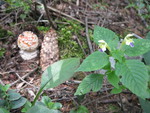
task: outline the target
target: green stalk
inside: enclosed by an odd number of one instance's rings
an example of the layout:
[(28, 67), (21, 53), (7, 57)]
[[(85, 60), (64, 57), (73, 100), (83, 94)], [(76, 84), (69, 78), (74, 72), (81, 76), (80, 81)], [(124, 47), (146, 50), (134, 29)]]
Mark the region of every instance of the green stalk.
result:
[(32, 104), (32, 106), (34, 106), (37, 100), (42, 92), (44, 88), (51, 79), (49, 80), (41, 87), (36, 96)]

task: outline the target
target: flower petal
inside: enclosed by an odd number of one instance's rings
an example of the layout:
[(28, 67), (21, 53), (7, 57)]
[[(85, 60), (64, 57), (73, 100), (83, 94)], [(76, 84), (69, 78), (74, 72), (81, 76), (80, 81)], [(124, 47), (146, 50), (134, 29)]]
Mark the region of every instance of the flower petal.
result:
[(101, 52), (105, 52), (100, 48), (99, 51)]
[(131, 47), (134, 47), (134, 45), (132, 41), (130, 44)]

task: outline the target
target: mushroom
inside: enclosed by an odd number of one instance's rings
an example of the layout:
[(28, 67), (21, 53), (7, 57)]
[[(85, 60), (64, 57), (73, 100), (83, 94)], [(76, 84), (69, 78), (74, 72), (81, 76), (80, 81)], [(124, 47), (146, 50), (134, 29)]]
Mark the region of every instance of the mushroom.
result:
[(34, 58), (37, 57), (38, 51), (37, 49), (38, 45), (38, 39), (37, 34), (36, 36), (33, 32), (29, 31), (24, 31), (23, 33), (19, 35), (17, 43), (19, 48), (20, 48), (20, 52), (19, 52), (21, 56), (24, 60), (29, 60)]

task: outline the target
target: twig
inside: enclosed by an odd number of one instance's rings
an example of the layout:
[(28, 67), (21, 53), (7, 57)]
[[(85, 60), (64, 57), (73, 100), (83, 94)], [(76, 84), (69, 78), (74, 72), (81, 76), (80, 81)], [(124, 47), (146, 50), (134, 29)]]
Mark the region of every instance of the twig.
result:
[[(73, 17), (62, 12), (56, 9), (49, 6), (47, 6), (48, 9), (53, 11), (54, 12), (55, 12), (67, 17), (77, 21), (78, 22), (84, 25), (85, 25), (85, 23)], [(37, 4), (42, 5), (40, 2), (36, 2)]]
[(27, 84), (33, 87), (37, 87), (31, 84), (26, 81), (21, 77), (20, 76), (18, 73), (16, 73), (17, 77), (22, 81)]
[(46, 2), (47, 1), (43, 0), (43, 3), (46, 14), (49, 21), (49, 25), (50, 23), (54, 29), (57, 29), (57, 25), (53, 23), (53, 22), (49, 15), (48, 9), (46, 3)]
[[(34, 69), (28, 73), (23, 76), (22, 79), (25, 79), (27, 77), (32, 73), (38, 69), (36, 68)], [(10, 84), (10, 86), (13, 86), (14, 85), (20, 81), (20, 79), (17, 80)]]
[(41, 14), (36, 24), (37, 26), (43, 16), (45, 14)]
[(120, 94), (119, 93), (119, 98), (121, 106), (121, 109), (123, 113), (125, 113), (124, 110), (122, 99)]
[(80, 84), (81, 82), (82, 81), (74, 80), (70, 80), (65, 82), (69, 83), (73, 84), (72, 83), (76, 84)]
[(133, 36), (134, 36), (139, 39), (144, 39), (138, 35), (134, 33), (133, 32)]
[(76, 39), (78, 43), (82, 50), (82, 51), (86, 57), (86, 53), (82, 46), (81, 42), (78, 37), (79, 36), (74, 35), (73, 38)]
[(88, 19), (86, 16), (85, 20), (86, 28), (86, 37), (88, 42), (89, 50), (90, 48), (90, 53), (93, 53), (93, 50), (91, 42), (89, 37), (88, 30), (88, 21), (87, 23)]

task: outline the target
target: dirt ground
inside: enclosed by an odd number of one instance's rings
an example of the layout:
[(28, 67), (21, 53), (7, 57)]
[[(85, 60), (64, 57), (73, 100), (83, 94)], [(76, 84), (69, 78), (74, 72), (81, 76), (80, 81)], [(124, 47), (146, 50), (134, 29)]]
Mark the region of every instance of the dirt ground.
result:
[[(20, 19), (19, 15), (23, 12), (19, 9), (8, 13), (2, 11), (3, 9), (1, 4), (0, 17), (0, 28), (11, 31), (15, 35), (3, 37), (0, 37), (0, 48), (5, 48), (6, 50), (4, 55), (0, 60), (0, 84), (10, 84), (12, 89), (17, 89), (17, 91), (27, 98), (32, 101), (35, 96), (40, 85), (40, 81), (42, 73), (39, 64), (40, 56), (32, 60), (24, 61), (19, 54), (19, 49), (17, 45), (17, 38), (19, 34), (26, 30), (30, 30), (37, 34), (40, 39), (40, 44), (42, 41), (44, 33), (38, 30), (37, 30), (36, 26), (39, 25), (48, 26), (48, 22), (39, 22), (35, 25), (37, 21), (41, 14), (41, 12), (35, 11), (33, 4), (32, 7), (32, 11), (29, 18), (24, 19)], [(117, 33), (120, 37), (124, 36), (129, 33), (134, 33), (144, 38), (148, 30), (140, 17), (137, 12), (134, 8), (125, 8), (129, 4), (128, 0), (118, 0), (112, 1), (108, 0), (99, 2), (98, 0), (80, 0), (79, 3), (73, 1), (59, 0), (55, 1), (47, 1), (47, 5), (49, 12), (51, 18), (55, 25), (59, 24), (56, 20), (63, 18), (72, 20), (76, 20), (84, 27), (89, 29), (93, 29), (94, 25), (102, 26), (108, 28)], [(87, 94), (83, 97), (78, 97), (74, 96), (76, 89), (83, 77), (74, 77), (70, 80), (64, 83), (53, 89), (47, 90), (42, 93), (47, 95), (55, 102), (60, 102), (63, 106), (61, 111), (65, 113), (69, 112), (71, 109), (75, 109), (79, 105), (83, 105), (87, 107), (91, 113), (143, 113), (141, 108), (137, 97), (128, 90), (123, 91), (121, 94), (117, 94), (115, 95), (110, 93), (112, 86), (105, 81), (102, 90), (96, 93), (91, 92)], [(41, 20), (48, 20), (45, 13)], [(19, 110), (15, 110), (11, 113), (19, 113)], [(86, 38), (86, 33), (84, 30), (84, 34)], [(5, 9), (8, 6), (3, 6)], [(39, 51), (40, 51), (40, 46), (38, 47)]]

